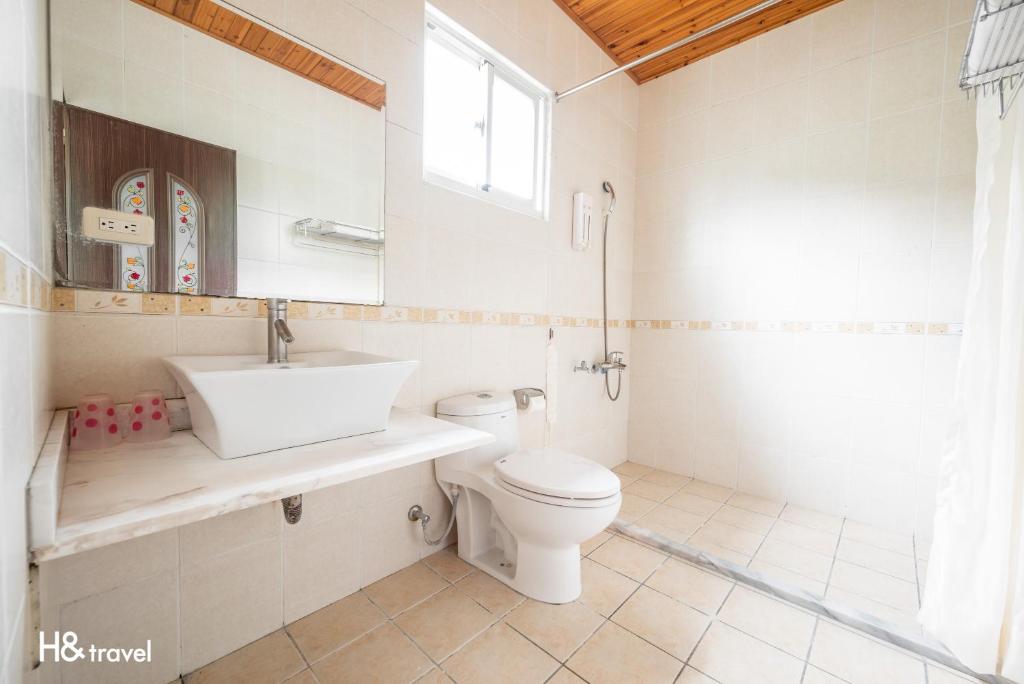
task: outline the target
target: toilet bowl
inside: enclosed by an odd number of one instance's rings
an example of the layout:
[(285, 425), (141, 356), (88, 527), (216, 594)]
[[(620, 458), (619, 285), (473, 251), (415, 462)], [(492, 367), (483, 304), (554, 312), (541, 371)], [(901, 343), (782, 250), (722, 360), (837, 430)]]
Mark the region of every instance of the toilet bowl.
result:
[(549, 603), (565, 603), (577, 599), (581, 593), (579, 544), (597, 534), (615, 519), (621, 504), (620, 481), (609, 469), (580, 456), (554, 448), (520, 449), (515, 401), (510, 393), (480, 392), (453, 397), (438, 402), (436, 417), (494, 434), (495, 443), (438, 458), (435, 462), (436, 479), (450, 500), (457, 490), (458, 556), (529, 597)]

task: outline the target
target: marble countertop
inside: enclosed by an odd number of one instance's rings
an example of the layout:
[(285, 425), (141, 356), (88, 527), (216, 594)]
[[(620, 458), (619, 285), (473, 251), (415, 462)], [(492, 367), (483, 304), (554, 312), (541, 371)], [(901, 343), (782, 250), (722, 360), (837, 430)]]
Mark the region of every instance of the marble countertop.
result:
[[(168, 440), (146, 444), (125, 443), (110, 449), (67, 453), (54, 531), (45, 544), (32, 546), (32, 557), (35, 562), (51, 560), (253, 506), (388, 471), (492, 442), (492, 435), (413, 412), (393, 408), (388, 427), (385, 431), (222, 461), (189, 431), (174, 432)], [(30, 510), (30, 525), (46, 525), (46, 512)], [(33, 516), (44, 518), (34, 524)]]

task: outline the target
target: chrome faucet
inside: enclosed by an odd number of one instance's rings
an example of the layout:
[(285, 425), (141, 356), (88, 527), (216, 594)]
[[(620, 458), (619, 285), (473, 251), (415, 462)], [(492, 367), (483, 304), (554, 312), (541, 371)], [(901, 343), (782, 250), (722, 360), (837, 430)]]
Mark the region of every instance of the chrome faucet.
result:
[(266, 299), (267, 309), (268, 349), (267, 363), (286, 363), (288, 359), (288, 344), (294, 342), (294, 338), (287, 324), (287, 311), (288, 299), (270, 298)]

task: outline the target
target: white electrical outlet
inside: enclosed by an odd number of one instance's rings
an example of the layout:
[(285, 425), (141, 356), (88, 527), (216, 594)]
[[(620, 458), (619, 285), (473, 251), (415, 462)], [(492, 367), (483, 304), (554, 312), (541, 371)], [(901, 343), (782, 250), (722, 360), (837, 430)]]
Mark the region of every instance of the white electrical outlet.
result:
[(150, 246), (154, 244), (155, 236), (155, 226), (153, 218), (145, 215), (122, 212), (114, 210), (95, 207), (84, 207), (81, 225), (82, 236), (94, 240), (107, 242)]

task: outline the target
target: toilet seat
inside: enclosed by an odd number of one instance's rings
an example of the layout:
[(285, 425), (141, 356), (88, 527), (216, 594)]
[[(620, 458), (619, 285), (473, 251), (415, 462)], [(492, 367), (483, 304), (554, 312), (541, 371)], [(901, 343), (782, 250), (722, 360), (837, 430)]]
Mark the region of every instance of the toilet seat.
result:
[(500, 459), (494, 463), (495, 478), (503, 488), (520, 496), (544, 503), (572, 507), (598, 507), (606, 505), (620, 493), (620, 482), (612, 472), (597, 463), (569, 452), (551, 448), (521, 450)]

